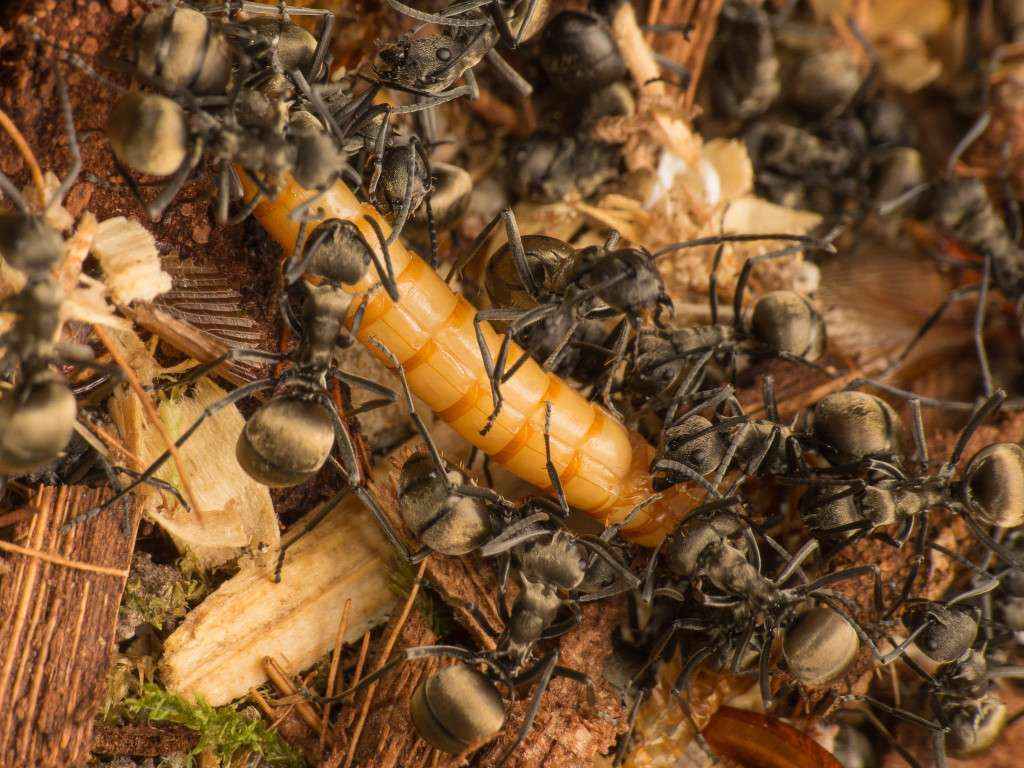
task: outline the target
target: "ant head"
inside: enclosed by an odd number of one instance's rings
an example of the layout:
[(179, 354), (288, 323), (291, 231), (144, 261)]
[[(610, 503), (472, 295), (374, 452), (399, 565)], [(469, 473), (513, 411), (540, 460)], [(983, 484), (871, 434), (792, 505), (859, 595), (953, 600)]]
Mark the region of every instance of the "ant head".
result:
[(751, 328), (754, 337), (771, 351), (800, 357), (810, 361), (818, 359), (824, 352), (826, 341), (826, 330), (823, 318), (806, 298), (795, 292), (782, 290), (768, 293), (758, 299), (752, 311)]
[(957, 661), (970, 652), (977, 637), (978, 623), (972, 611), (955, 606), (946, 606), (939, 603), (927, 603), (905, 613), (903, 621), (911, 631), (920, 629), (916, 642), (919, 649), (935, 662), (942, 663)]

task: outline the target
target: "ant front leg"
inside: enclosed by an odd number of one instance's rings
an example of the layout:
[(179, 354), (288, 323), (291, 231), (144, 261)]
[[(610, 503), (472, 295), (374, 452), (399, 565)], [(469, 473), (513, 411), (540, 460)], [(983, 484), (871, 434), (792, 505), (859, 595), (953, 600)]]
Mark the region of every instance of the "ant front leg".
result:
[[(219, 411), (260, 391), (275, 386), (277, 382), (276, 377), (252, 382), (239, 388), (207, 406), (197, 419), (175, 442), (175, 447), (179, 448), (186, 442), (205, 420)], [(98, 507), (87, 510), (77, 517), (65, 523), (60, 531), (66, 532), (82, 521), (90, 518), (107, 509), (141, 484), (148, 481), (166, 462), (172, 455), (168, 449), (154, 461), (130, 484), (117, 492)], [(187, 503), (184, 508), (189, 509)]]

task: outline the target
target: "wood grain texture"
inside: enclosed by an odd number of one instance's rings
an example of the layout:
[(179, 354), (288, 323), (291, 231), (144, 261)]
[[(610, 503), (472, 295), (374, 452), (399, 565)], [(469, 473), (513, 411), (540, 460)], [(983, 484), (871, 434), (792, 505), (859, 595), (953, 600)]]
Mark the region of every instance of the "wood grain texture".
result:
[[(0, 765), (24, 768), (61, 768), (84, 762), (88, 755), (94, 718), (103, 698), (125, 577), (92, 572), (46, 561), (32, 555), (12, 554), (4, 559), (8, 569), (0, 584)], [(76, 486), (39, 489), (29, 504), (36, 514), (17, 528), (14, 542), (30, 549), (55, 554), (72, 561), (128, 571), (138, 520), (137, 511), (132, 508), (131, 535), (123, 533), (121, 505), (64, 535), (59, 529), (67, 519), (101, 502), (108, 492)]]

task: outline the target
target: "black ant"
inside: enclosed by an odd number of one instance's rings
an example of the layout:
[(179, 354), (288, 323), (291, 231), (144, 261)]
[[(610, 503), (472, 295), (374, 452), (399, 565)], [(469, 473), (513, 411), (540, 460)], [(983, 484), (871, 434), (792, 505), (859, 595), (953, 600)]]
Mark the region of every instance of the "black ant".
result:
[[(232, 359), (251, 359), (263, 362), (291, 364), (282, 374), (248, 383), (210, 405), (177, 439), (176, 446), (182, 446), (205, 420), (223, 408), (264, 391), (272, 391), (272, 397), (249, 416), (237, 442), (236, 455), (241, 466), (256, 481), (272, 487), (291, 487), (314, 477), (328, 461), (346, 478), (349, 488), (373, 514), (381, 528), (403, 558), (411, 557), (367, 486), (367, 479), (351, 433), (328, 392), (328, 380), (368, 391), (379, 397), (360, 406), (352, 415), (396, 402), (397, 394), (385, 386), (340, 369), (334, 360), (339, 350), (352, 343), (344, 324), (351, 299), (347, 293), (329, 284), (313, 287), (303, 283), (306, 292), (301, 318), (295, 316), (284, 296), (281, 310), (301, 342), (289, 355), (252, 350), (233, 349), (216, 359), (189, 372), (192, 380)], [(354, 278), (349, 285), (359, 283), (373, 262), (383, 282), (393, 284), (393, 271), (379, 226), (371, 217), (368, 221), (377, 234), (384, 263), (377, 257), (368, 260), (360, 249), (338, 250), (334, 255), (340, 260), (351, 260), (346, 266), (335, 265), (331, 272)], [(166, 451), (147, 467), (138, 480), (86, 515), (91, 515), (109, 506), (138, 483), (152, 476), (171, 456)], [(302, 239), (298, 238), (292, 260), (298, 262)], [(282, 548), (275, 577), (279, 579), (284, 556)], [(336, 447), (342, 452), (340, 461), (331, 454)]]

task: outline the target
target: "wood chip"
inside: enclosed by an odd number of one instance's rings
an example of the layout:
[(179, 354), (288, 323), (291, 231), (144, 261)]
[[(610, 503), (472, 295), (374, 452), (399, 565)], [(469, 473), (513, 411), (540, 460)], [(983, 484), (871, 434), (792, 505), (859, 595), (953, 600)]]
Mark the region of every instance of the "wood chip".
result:
[[(31, 552), (51, 553), (62, 563), (32, 555), (14, 554), (6, 558), (11, 570), (0, 586), (0, 765), (22, 768), (61, 768), (84, 763), (88, 755), (94, 718), (102, 701), (118, 617), (118, 607), (125, 584), (138, 518), (137, 508), (132, 511), (132, 536), (124, 536), (121, 506), (63, 534), (59, 530), (68, 519), (100, 503), (109, 493), (76, 486), (39, 489), (30, 504), (36, 515), (16, 529), (16, 546)], [(103, 574), (68, 566), (68, 563), (102, 568)]]

